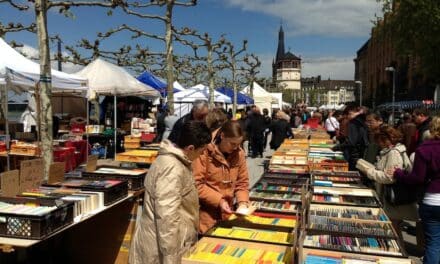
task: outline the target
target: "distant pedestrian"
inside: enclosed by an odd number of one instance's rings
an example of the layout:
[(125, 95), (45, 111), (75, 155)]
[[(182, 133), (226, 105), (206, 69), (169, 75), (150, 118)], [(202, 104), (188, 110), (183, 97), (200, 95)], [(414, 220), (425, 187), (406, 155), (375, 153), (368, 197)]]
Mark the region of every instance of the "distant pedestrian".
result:
[(258, 156), (262, 158), (264, 149), (263, 147), (264, 141), (264, 132), (266, 128), (264, 117), (262, 115), (259, 108), (255, 107), (254, 109), (247, 125), (247, 129), (250, 141), (252, 154), (252, 158), (256, 158)]
[(282, 111), (278, 111), (277, 114), (276, 119), (272, 121), (272, 122), (269, 128), (271, 133), (272, 133), (272, 136), (270, 144), (271, 149), (275, 149), (274, 150), (278, 149), (285, 139), (289, 138), (293, 138), (293, 135), (291, 126), (289, 122), (288, 121), (289, 119), (287, 114)]
[(334, 110), (330, 111), (327, 118), (325, 121), (325, 128), (327, 132), (330, 136), (330, 138), (334, 138), (339, 130), (339, 123), (335, 117), (333, 116), (334, 114)]
[(173, 127), (172, 131), (169, 136), (169, 140), (174, 143), (178, 142), (180, 135), (182, 131), (182, 127), (185, 122), (192, 120), (204, 122), (209, 111), (208, 104), (208, 102), (204, 100), (197, 100), (193, 103), (193, 107), (190, 113), (182, 117), (177, 121)]
[(427, 109), (424, 108), (414, 109), (412, 116), (414, 121), (417, 126), (416, 140), (416, 144), (417, 146), (421, 145), (421, 143), (428, 138), (430, 134), (429, 130), (429, 126), (432, 119), (429, 115), (429, 113)]

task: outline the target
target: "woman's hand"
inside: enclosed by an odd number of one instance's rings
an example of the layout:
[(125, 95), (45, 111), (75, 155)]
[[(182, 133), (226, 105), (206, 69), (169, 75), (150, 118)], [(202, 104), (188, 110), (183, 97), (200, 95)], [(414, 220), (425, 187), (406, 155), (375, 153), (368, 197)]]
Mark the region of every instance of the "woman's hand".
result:
[(226, 200), (222, 199), (220, 202), (220, 206), (219, 206), (222, 212), (225, 213), (229, 214), (233, 214), (233, 212), (230, 207), (228, 202)]

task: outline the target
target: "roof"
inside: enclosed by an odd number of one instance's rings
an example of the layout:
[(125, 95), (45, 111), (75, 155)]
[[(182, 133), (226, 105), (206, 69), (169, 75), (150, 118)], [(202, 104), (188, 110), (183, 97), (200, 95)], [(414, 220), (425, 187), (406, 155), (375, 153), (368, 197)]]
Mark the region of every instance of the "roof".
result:
[(302, 59), (298, 57), (289, 51), (290, 52), (285, 53), (283, 57), (282, 56), (281, 60), (300, 60)]

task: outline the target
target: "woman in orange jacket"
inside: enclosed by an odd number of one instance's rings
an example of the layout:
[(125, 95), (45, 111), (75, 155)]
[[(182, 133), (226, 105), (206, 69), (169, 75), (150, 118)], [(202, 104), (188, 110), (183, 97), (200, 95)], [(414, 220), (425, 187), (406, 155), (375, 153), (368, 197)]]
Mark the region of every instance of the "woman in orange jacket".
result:
[(245, 153), (241, 146), (244, 135), (240, 125), (237, 121), (228, 121), (222, 127), (214, 140), (208, 146), (199, 158), (194, 161), (192, 167), (195, 180), (199, 195), (200, 206), (199, 221), (199, 232), (204, 233), (214, 226), (218, 220), (225, 220), (233, 211), (234, 198), (238, 207), (248, 207), (249, 203), (249, 179), (246, 161)]

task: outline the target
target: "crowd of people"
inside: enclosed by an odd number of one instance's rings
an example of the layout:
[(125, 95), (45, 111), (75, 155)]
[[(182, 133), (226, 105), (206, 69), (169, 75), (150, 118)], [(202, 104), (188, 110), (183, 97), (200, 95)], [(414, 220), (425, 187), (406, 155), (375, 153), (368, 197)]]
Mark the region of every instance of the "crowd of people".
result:
[(431, 117), (425, 109), (418, 109), (403, 115), (399, 124), (387, 125), (381, 114), (370, 111), (364, 107), (349, 105), (342, 111), (308, 111), (304, 106), (274, 111), (270, 115), (268, 109), (261, 110), (255, 105), (239, 111), (235, 117), (220, 108), (210, 110), (206, 101), (197, 101), (189, 114), (179, 118), (166, 111), (158, 120), (159, 137), (162, 142), (157, 160), (152, 165), (145, 183), (146, 191), (143, 212), (135, 233), (130, 254), (130, 263), (179, 263), (181, 255), (197, 240), (197, 234), (205, 232), (237, 210), (249, 207), (249, 179), (243, 142), (249, 141), (248, 155), (253, 158), (262, 157), (268, 144), (271, 149), (277, 149), (285, 139), (294, 137), (292, 128), (324, 129), (335, 142), (334, 150), (341, 150), (351, 170), (359, 170), (367, 179), (366, 183), (376, 190), (399, 236), (406, 220), (416, 221), (420, 219), (423, 226), (425, 243), (424, 263), (440, 263), (440, 117)]

